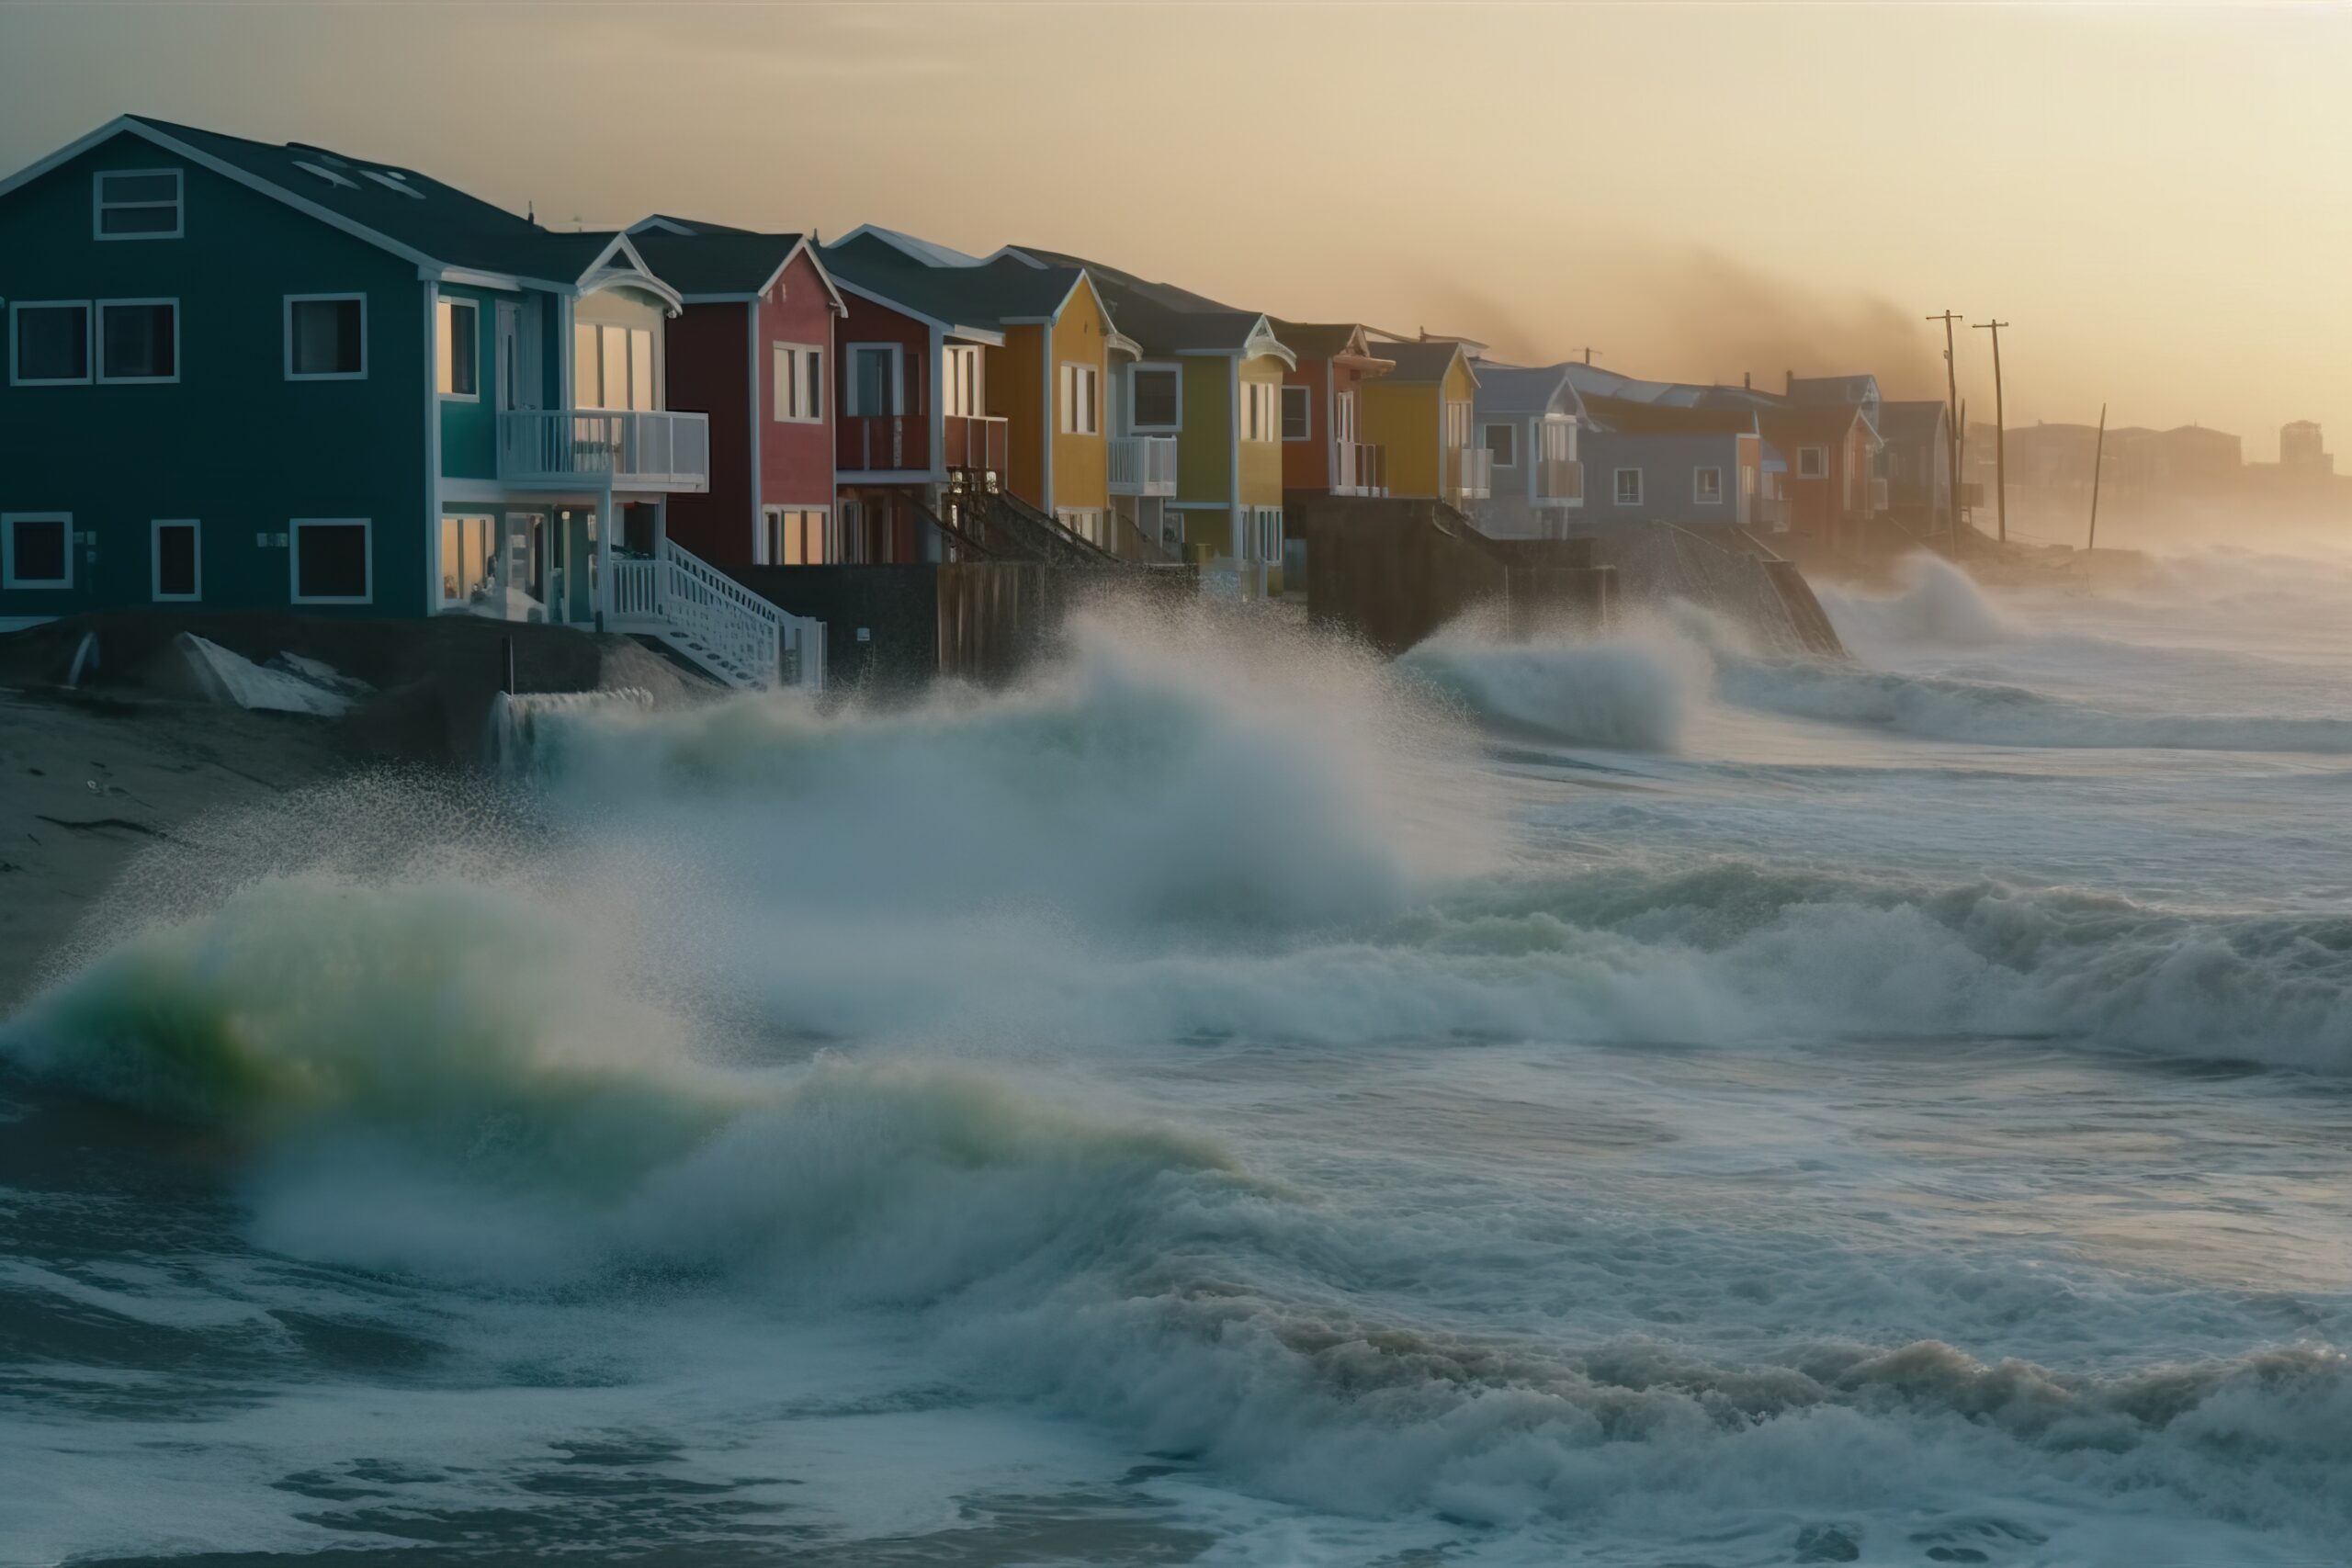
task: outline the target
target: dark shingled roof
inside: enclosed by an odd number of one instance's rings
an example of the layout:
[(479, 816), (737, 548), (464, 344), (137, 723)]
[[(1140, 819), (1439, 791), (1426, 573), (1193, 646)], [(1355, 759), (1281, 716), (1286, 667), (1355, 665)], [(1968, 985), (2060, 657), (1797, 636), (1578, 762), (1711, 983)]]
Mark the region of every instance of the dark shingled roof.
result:
[(633, 231), (631, 240), (651, 271), (684, 296), (749, 295), (762, 289), (800, 244), (800, 234), (761, 234), (733, 230), (699, 232), (690, 238), (658, 229)]
[(976, 266), (935, 266), (926, 265), (870, 233), (824, 248), (823, 263), (836, 278), (949, 325), (996, 330), (1004, 321), (1050, 318), (1069, 295), (1080, 276), (1076, 268), (1049, 266), (1039, 269), (1010, 256)]
[(1757, 428), (1757, 417), (1754, 412), (1741, 409), (1676, 406), (1603, 396), (1587, 395), (1584, 400), (1586, 411), (1603, 428), (1624, 434), (1752, 434)]
[(1111, 266), (1063, 253), (1023, 246), (1016, 248), (1049, 266), (1083, 267), (1093, 279), (1119, 331), (1149, 353), (1233, 350), (1243, 346), (1262, 318), (1259, 313), (1236, 309), (1173, 285), (1148, 280)]
[[(145, 127), (446, 265), (560, 283), (576, 282), (611, 242), (612, 233), (556, 232), (413, 170), (300, 143), (277, 146), (142, 116), (130, 117)], [(307, 163), (330, 171), (337, 180), (325, 179), (298, 165)]]
[(1865, 401), (1875, 388), (1874, 377), (1869, 374), (1791, 378), (1787, 394), (1792, 400), (1806, 404), (1835, 403), (1856, 404)]
[(1878, 427), (1883, 437), (1912, 441), (1932, 441), (1946, 423), (1947, 405), (1939, 400), (1885, 401), (1881, 408)]
[(1574, 413), (1583, 401), (1565, 366), (1529, 368), (1487, 364), (1480, 367), (1476, 410), (1482, 414), (1492, 412), (1547, 412), (1556, 409)]

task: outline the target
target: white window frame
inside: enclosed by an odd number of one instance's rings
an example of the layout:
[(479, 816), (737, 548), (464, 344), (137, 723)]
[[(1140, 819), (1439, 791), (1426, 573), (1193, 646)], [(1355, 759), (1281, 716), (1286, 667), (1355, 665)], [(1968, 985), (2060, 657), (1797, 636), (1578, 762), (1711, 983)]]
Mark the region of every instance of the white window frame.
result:
[[(1277, 413), (1279, 437), (1285, 443), (1311, 443), (1315, 438), (1313, 428), (1314, 388), (1304, 384), (1283, 383), (1282, 387)], [(1295, 436), (1288, 434), (1288, 412), (1293, 393), (1296, 393), (1305, 416), (1305, 423), (1301, 434)]]
[[(368, 307), (367, 294), (359, 292), (290, 294), (284, 296), (284, 379), (288, 381), (345, 381), (368, 379)], [(296, 305), (303, 303), (355, 301), (359, 304), (359, 367), (356, 371), (298, 372), (295, 368), (295, 344), (293, 328)]]
[[(943, 344), (939, 367), (938, 405), (944, 417), (969, 419), (985, 418), (985, 355), (978, 344)], [(963, 373), (962, 367), (969, 367), (968, 378)]]
[[(819, 345), (779, 340), (771, 342), (773, 423), (819, 424), (824, 422), (822, 403), (824, 383), (823, 349)], [(805, 397), (809, 386), (808, 363), (814, 359), (820, 403), (815, 412), (787, 412), (787, 404), (797, 406)]]
[[(435, 359), (433, 369), (436, 397), (442, 400), (459, 402), (480, 402), (481, 396), (481, 302), (471, 299), (443, 296), (435, 299), (435, 318), (434, 333)], [(452, 322), (458, 310), (470, 311), (474, 321), (471, 338), (474, 389), (468, 392), (441, 389), (441, 381), (444, 368), (453, 368), (456, 361), (448, 337), (442, 330), (440, 317), (444, 310), (449, 311)]]
[[(1612, 476), (1612, 503), (1616, 505), (1645, 505), (1645, 480), (1643, 468), (1636, 467), (1614, 468)], [(1622, 481), (1624, 476), (1631, 474), (1634, 479), (1634, 496), (1629, 500), (1624, 496)]]
[[(892, 417), (906, 412), (905, 379), (906, 347), (897, 342), (855, 342), (839, 345), (842, 355), (842, 412), (843, 417)], [(857, 406), (857, 380), (855, 369), (860, 350), (882, 350), (889, 355), (891, 407), (885, 410), (867, 410)], [(940, 407), (945, 408), (943, 395)]]
[[(1696, 466), (1692, 470), (1694, 504), (1721, 505), (1725, 498), (1720, 465)], [(1701, 482), (1702, 476), (1713, 476), (1714, 483), (1713, 494), (1708, 493)]]
[(1510, 450), (1508, 459), (1498, 453), (1493, 459), (1494, 466), (1499, 468), (1516, 468), (1519, 464), (1519, 454), (1521, 444), (1518, 440), (1519, 427), (1510, 422), (1486, 422), (1479, 431), (1481, 444), (1490, 452), (1497, 452), (1494, 443), (1494, 433), (1500, 430), (1507, 436)]
[[(94, 172), (92, 192), (93, 239), (99, 242), (174, 240), (185, 237), (185, 175), (179, 168), (151, 169), (111, 169)], [(171, 231), (130, 233), (107, 233), (102, 226), (105, 213), (111, 209), (151, 209), (168, 205), (174, 209), (175, 222)], [(169, 203), (154, 201), (108, 201), (105, 195), (106, 183), (109, 178), (156, 176), (169, 175), (175, 182), (175, 194)]]
[[(8, 377), (10, 386), (44, 387), (92, 384), (96, 373), (96, 311), (95, 303), (90, 299), (15, 300), (9, 303)], [(39, 310), (80, 308), (84, 312), (85, 372), (82, 377), (19, 378), (17, 374), (19, 360), (17, 318), (20, 311)]]
[[(1181, 364), (1170, 362), (1148, 362), (1139, 361), (1128, 366), (1129, 384), (1128, 409), (1132, 434), (1162, 434), (1182, 433), (1183, 422), (1184, 379)], [(1175, 396), (1175, 419), (1170, 423), (1145, 423), (1135, 417), (1140, 402), (1136, 394), (1135, 377), (1143, 372), (1166, 372), (1173, 378)]]
[[(288, 532), (289, 603), (295, 604), (369, 604), (373, 603), (373, 528), (371, 517), (301, 517), (290, 519)], [(363, 565), (367, 579), (367, 592), (357, 596), (334, 595), (303, 596), (300, 591), (300, 533), (304, 527), (312, 525), (357, 526), (363, 528)], [(435, 588), (437, 601), (439, 575), (436, 563)], [(436, 518), (435, 536), (437, 541), (438, 530)]]
[(1102, 434), (1102, 367), (1086, 361), (1061, 361), (1059, 370), (1057, 391), (1062, 404), (1057, 423), (1059, 434), (1090, 436)]
[[(28, 591), (72, 591), (75, 582), (75, 551), (78, 544), (72, 514), (64, 511), (0, 513), (0, 588)], [(16, 576), (16, 525), (21, 522), (59, 522), (64, 526), (64, 577), (60, 581), (39, 580), (20, 582)]]
[(1242, 438), (1249, 441), (1277, 445), (1281, 440), (1279, 383), (1246, 379), (1242, 384), (1245, 396), (1245, 415), (1242, 425)]
[[(97, 299), (92, 301), (92, 352), (90, 363), (95, 380), (100, 385), (172, 385), (182, 379), (182, 314), (180, 301), (176, 297)], [(172, 353), (173, 373), (168, 376), (108, 376), (105, 371), (106, 334), (104, 321), (107, 307), (161, 306), (172, 307)]]
[[(765, 566), (821, 566), (840, 564), (842, 529), (831, 506), (766, 505), (762, 507), (760, 534), (755, 541), (754, 564)], [(779, 548), (789, 531), (799, 535), (801, 560), (794, 561), (780, 558), (786, 552)], [(809, 534), (805, 530), (814, 530), (821, 559), (807, 559)]]
[[(1808, 479), (1826, 479), (1828, 476), (1827, 447), (1815, 446), (1797, 447), (1797, 469), (1794, 477)], [(1815, 471), (1806, 472), (1806, 464), (1808, 453), (1812, 457)]]
[[(202, 601), (201, 521), (195, 518), (160, 518), (151, 520), (151, 603), (194, 603)], [(195, 547), (192, 552), (194, 584), (192, 592), (183, 594), (164, 593), (161, 581), (161, 535), (166, 527), (187, 527), (194, 532)]]

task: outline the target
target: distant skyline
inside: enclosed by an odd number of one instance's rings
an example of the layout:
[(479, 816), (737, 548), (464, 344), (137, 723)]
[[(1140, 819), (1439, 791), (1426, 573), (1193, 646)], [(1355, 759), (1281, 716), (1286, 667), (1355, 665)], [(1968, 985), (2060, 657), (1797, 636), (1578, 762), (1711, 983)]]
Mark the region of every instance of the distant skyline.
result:
[[(2339, 447), (2352, 431), (2352, 8), (2335, 6), (1237, 5), (606, 5), (0, 4), (0, 165), (19, 167), (126, 110), (272, 141), (311, 141), (422, 169), (556, 226), (622, 224), (656, 209), (830, 235), (877, 221), (983, 254), (1008, 241), (1064, 248), (1272, 314), (1466, 333), (1515, 358), (1594, 357), (1628, 375), (1777, 385), (1783, 375), (1877, 370), (1892, 395), (1942, 397), (1940, 310), (2002, 318), (2011, 423), (2070, 420), (2224, 428), (2267, 461), (2285, 422), (2317, 418)], [(1972, 420), (1993, 414), (1986, 334), (1965, 332), (1958, 363)]]

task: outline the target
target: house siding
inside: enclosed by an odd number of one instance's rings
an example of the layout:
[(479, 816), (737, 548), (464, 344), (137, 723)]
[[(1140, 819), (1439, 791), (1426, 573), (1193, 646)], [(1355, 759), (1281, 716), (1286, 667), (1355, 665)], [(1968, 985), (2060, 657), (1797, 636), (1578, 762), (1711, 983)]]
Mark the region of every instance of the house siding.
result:
[[(1284, 468), (1283, 445), (1280, 441), (1278, 416), (1272, 441), (1239, 441), (1240, 503), (1254, 507), (1278, 507), (1282, 504)], [(1265, 355), (1241, 362), (1239, 379), (1246, 385), (1251, 383), (1279, 387), (1284, 378), (1285, 367), (1282, 361)]]
[[(15, 387), (0, 373), (0, 512), (70, 512), (76, 537), (72, 589), (0, 589), (0, 616), (48, 616), (153, 602), (151, 522), (161, 517), (198, 519), (203, 607), (281, 608), (291, 602), (289, 550), (274, 543), (295, 517), (368, 517), (371, 522), (371, 604), (303, 608), (322, 615), (418, 615), (427, 607), (424, 289), (413, 265), (124, 132), (0, 197), (0, 298), (12, 301), (169, 297), (179, 299), (178, 381), (170, 384)], [(347, 382), (285, 379), (285, 296), (335, 291), (367, 295), (367, 378)], [(92, 238), (93, 175), (100, 169), (181, 169), (184, 236), (174, 240), (99, 243)]]
[[(1080, 281), (1051, 332), (1050, 371), (1056, 403), (1050, 434), (1054, 478), (1052, 502), (1057, 508), (1108, 509), (1106, 437), (1109, 434), (1108, 318), (1089, 282)], [(1092, 435), (1062, 432), (1060, 365), (1077, 363), (1093, 367), (1097, 378), (1097, 433)]]
[[(666, 522), (668, 536), (687, 550), (718, 566), (736, 567), (752, 564), (758, 502), (752, 491), (752, 442), (754, 413), (752, 404), (752, 366), (758, 365), (761, 400), (757, 418), (766, 420), (773, 397), (772, 355), (753, 335), (756, 306), (741, 301), (688, 305), (669, 325), (665, 366), (666, 393), (671, 408), (706, 412), (709, 415), (710, 476), (708, 491), (671, 496)], [(830, 502), (830, 468), (826, 487), (814, 505)]]
[[(1232, 361), (1221, 356), (1190, 356), (1178, 360), (1182, 373), (1182, 427), (1178, 434), (1178, 502), (1229, 506), (1233, 500), (1232, 468), (1234, 429), (1231, 388)], [(1187, 542), (1202, 542), (1188, 525)], [(1216, 541), (1223, 548), (1227, 539), (1221, 534)], [(1216, 526), (1223, 529), (1226, 521), (1220, 516)]]
[(1286, 490), (1322, 491), (1330, 489), (1331, 442), (1330, 417), (1332, 367), (1328, 359), (1302, 357), (1297, 367), (1284, 373), (1284, 385), (1308, 389), (1309, 428), (1307, 440), (1282, 444), (1283, 484)]
[(912, 482), (931, 470), (929, 390), (936, 372), (930, 329), (921, 321), (885, 305), (845, 292), (847, 313), (836, 325), (833, 382), (835, 393), (836, 469), (844, 472), (865, 470), (868, 455), (860, 439), (860, 420), (849, 414), (848, 391), (852, 349), (859, 344), (894, 344), (899, 348), (903, 379), (902, 408), (904, 429), (899, 468), (892, 470), (883, 459), (885, 448), (877, 443), (873, 451), (872, 469), (906, 474)]
[[(832, 498), (835, 399), (831, 394), (837, 382), (835, 328), (838, 319), (821, 273), (807, 253), (797, 255), (760, 303), (759, 379), (760, 505), (808, 508), (827, 506)], [(776, 421), (773, 345), (779, 343), (814, 344), (825, 351), (828, 396), (818, 423), (792, 423)], [(680, 409), (717, 408), (715, 403), (673, 403)]]
[(1007, 328), (1005, 345), (983, 349), (985, 405), (989, 414), (1006, 420), (1008, 453), (1006, 482), (1014, 494), (1036, 508), (1047, 506), (1046, 477), (1050, 438), (1045, 418), (1046, 385), (1042, 362), (1048, 352), (1049, 335), (1042, 325), (1016, 325)]
[(1385, 446), (1389, 491), (1392, 496), (1434, 498), (1440, 493), (1442, 412), (1440, 386), (1432, 383), (1396, 383), (1376, 378), (1364, 384), (1359, 406), (1364, 432), (1360, 438)]

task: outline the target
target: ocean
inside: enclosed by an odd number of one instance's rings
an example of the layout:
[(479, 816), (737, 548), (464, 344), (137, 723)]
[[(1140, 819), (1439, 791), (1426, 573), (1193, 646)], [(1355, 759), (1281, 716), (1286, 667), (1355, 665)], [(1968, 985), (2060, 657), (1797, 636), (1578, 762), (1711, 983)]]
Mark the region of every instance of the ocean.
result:
[(1261, 618), (1106, 616), (1024, 686), (828, 716), (785, 699), (553, 716), (512, 786), (376, 775), (194, 829), (144, 854), (0, 1043), (0, 1562), (627, 1561), (672, 1564), (2262, 1564), (2341, 1562), (2352, 1523), (2352, 544), (2185, 546), (2134, 577), (1991, 591), (1924, 558), (1883, 590), (1824, 590), (1850, 663), (1772, 660), (1688, 606), (1629, 616), (1603, 638), (1499, 645), (1465, 627), (1387, 665)]

